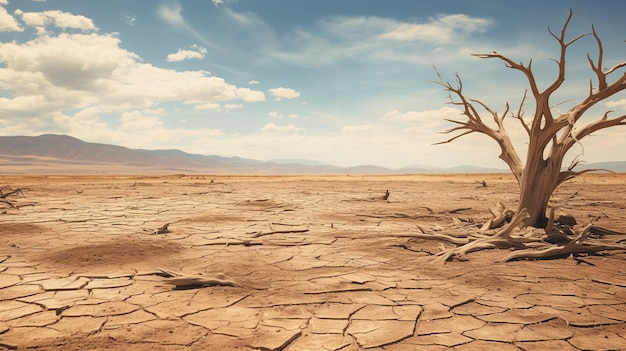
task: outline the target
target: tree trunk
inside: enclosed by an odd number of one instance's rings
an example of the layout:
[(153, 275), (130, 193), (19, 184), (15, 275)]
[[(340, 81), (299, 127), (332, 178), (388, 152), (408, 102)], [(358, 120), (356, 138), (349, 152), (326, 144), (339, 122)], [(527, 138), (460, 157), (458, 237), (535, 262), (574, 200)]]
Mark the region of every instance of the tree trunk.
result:
[(545, 228), (547, 221), (546, 212), (548, 204), (552, 194), (559, 184), (560, 166), (561, 162), (555, 162), (551, 159), (545, 160), (541, 157), (537, 157), (533, 159), (529, 157), (527, 165), (524, 170), (520, 185), (520, 197), (517, 212), (525, 208), (530, 216), (525, 224), (537, 228)]

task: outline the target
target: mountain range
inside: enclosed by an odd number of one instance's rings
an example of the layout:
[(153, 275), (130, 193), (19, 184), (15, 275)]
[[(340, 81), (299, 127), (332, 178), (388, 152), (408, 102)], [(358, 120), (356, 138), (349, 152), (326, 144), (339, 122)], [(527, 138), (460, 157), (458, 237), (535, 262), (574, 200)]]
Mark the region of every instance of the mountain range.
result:
[[(190, 154), (177, 149), (159, 150), (132, 149), (114, 145), (88, 142), (66, 135), (45, 134), (38, 136), (0, 136), (0, 173), (48, 173), (52, 174), (95, 173), (193, 173), (216, 174), (396, 174), (419, 173), (424, 174), (447, 173), (492, 173), (507, 172), (507, 169), (497, 169), (472, 166), (461, 166), (450, 168), (439, 168), (423, 165), (414, 165), (397, 169), (393, 169), (372, 165), (341, 167), (311, 160), (290, 160), (278, 159), (270, 161), (262, 161), (237, 157), (226, 157), (215, 155)], [(626, 172), (626, 162), (610, 162), (586, 165), (585, 168), (594, 168), (607, 169), (617, 172)]]

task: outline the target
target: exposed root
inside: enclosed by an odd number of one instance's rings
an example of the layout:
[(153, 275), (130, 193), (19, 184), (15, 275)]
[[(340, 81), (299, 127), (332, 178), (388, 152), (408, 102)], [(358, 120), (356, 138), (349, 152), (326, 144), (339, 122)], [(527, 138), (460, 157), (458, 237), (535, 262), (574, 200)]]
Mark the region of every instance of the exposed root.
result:
[(457, 237), (449, 235), (439, 234), (430, 234), (426, 233), (424, 234), (406, 234), (398, 235), (398, 237), (407, 238), (418, 238), (423, 239), (443, 241), (456, 245), (464, 245), (469, 243), (470, 239), (467, 237)]
[(626, 246), (617, 244), (613, 245), (598, 244), (592, 243), (583, 243), (588, 239), (594, 224), (590, 222), (574, 240), (560, 245), (539, 249), (527, 249), (514, 252), (503, 259), (502, 262), (523, 259), (541, 259), (564, 258), (576, 253), (591, 253), (610, 250), (626, 250)]
[(493, 217), (482, 226), (481, 229), (483, 231), (494, 229), (502, 227), (506, 223), (511, 221), (515, 211), (505, 209), (506, 208), (502, 202), (498, 201), (495, 208), (490, 208), (489, 210)]
[[(449, 235), (424, 233), (412, 235), (415, 237), (443, 241), (460, 246), (449, 249), (444, 249), (429, 259), (435, 262), (442, 264), (455, 258), (463, 260), (465, 255), (472, 252), (491, 249), (510, 249), (514, 251), (502, 259), (501, 262), (524, 259), (549, 259), (566, 257), (578, 253), (591, 253), (609, 250), (626, 250), (626, 245), (615, 243), (593, 243), (589, 237), (595, 232), (593, 222), (586, 226), (573, 240), (562, 233), (563, 240), (555, 243), (550, 243), (548, 239), (553, 238), (557, 231), (554, 227), (545, 229), (547, 236), (539, 237), (512, 235), (513, 230), (523, 225), (529, 217), (528, 212), (524, 209), (513, 215), (508, 224), (492, 235), (470, 234), (465, 237), (457, 237)], [(552, 225), (555, 225), (552, 218)]]
[(434, 259), (435, 262), (444, 263), (456, 257), (460, 257), (472, 252), (487, 249), (503, 249), (514, 248), (521, 249), (526, 248), (525, 242), (535, 241), (534, 239), (522, 237), (512, 237), (511, 232), (522, 224), (529, 216), (525, 209), (513, 216), (509, 224), (491, 236), (478, 237), (474, 236), (468, 238), (469, 242), (461, 246), (451, 249), (443, 251), (436, 255)]

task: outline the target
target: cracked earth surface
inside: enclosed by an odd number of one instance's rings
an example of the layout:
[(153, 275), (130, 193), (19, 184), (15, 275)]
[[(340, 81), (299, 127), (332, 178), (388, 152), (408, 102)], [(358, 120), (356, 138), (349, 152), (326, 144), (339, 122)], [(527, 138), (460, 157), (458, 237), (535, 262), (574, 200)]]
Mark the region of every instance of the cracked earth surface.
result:
[[(0, 183), (29, 189), (17, 205), (29, 205), (0, 214), (0, 349), (79, 350), (389, 350), (626, 350), (626, 252), (554, 260), (494, 263), (503, 252), (485, 251), (467, 255), (468, 261), (449, 262), (444, 266), (428, 264), (423, 259), (439, 249), (439, 243), (410, 237), (421, 229), (451, 233), (473, 229), (464, 222), (472, 218), (478, 223), (488, 218), (488, 208), (497, 200), (514, 208), (517, 186), (508, 175), (231, 177), (223, 176), (0, 176)], [(598, 226), (626, 231), (626, 175), (585, 175), (558, 188), (551, 205), (560, 213), (574, 215), (582, 226), (599, 216)], [(207, 286), (190, 289), (173, 289), (161, 269), (210, 278), (222, 273), (238, 286)], [(170, 233), (153, 234), (167, 222)], [(377, 199), (388, 189), (391, 195), (388, 201)], [(611, 235), (612, 242), (626, 239), (622, 236)], [(477, 182), (485, 180), (487, 188)]]

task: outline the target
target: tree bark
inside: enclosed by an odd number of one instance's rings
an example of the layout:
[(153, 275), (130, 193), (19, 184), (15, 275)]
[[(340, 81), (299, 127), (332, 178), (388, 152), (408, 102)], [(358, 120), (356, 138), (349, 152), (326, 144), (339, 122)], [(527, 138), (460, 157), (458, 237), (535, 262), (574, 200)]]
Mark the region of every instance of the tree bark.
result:
[(554, 191), (559, 184), (558, 181), (561, 170), (554, 166), (555, 162), (549, 162), (540, 158), (537, 160), (532, 160), (533, 164), (527, 164), (520, 183), (520, 194), (517, 212), (525, 208), (529, 215), (528, 219), (525, 222), (526, 225), (538, 228), (545, 228), (547, 222), (547, 218), (546, 214), (548, 203)]

